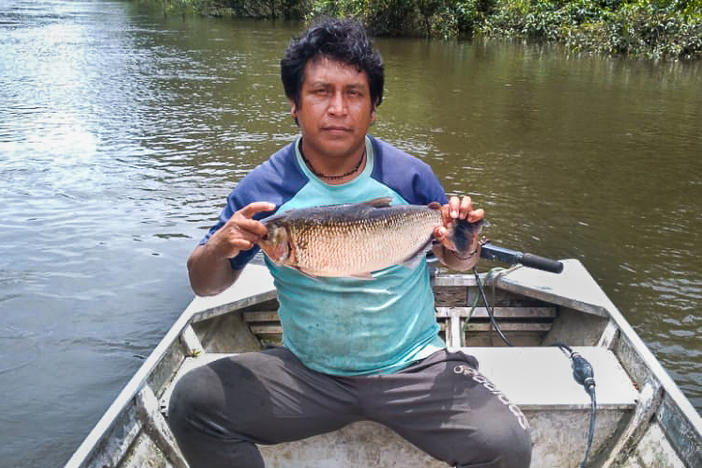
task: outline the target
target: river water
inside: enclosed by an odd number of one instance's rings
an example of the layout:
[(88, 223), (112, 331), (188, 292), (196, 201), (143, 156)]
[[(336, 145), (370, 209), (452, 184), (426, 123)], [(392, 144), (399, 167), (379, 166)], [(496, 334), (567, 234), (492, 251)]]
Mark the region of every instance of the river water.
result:
[[(241, 177), (296, 134), (278, 79), (280, 51), (301, 26), (296, 24), (169, 17), (134, 3), (89, 0), (80, 2), (2, 0), (0, 11), (0, 390), (0, 465), (10, 467), (61, 466), (191, 299), (184, 266), (187, 255), (218, 214), (227, 193)], [(376, 41), (386, 61), (387, 93), (372, 132), (431, 163), (449, 193), (470, 193), (492, 223), (487, 234), (495, 243), (548, 256), (581, 259), (698, 409), (702, 410), (702, 317), (698, 310), (702, 296), (702, 209), (702, 69), (699, 64), (652, 64), (627, 60), (570, 56), (555, 48), (505, 43), (448, 43), (409, 39), (384, 39)]]

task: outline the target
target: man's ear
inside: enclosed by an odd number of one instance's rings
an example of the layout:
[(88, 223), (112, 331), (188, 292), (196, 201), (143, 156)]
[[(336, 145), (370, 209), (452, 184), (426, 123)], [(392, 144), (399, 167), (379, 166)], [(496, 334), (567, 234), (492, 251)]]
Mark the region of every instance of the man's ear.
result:
[(290, 113), (296, 125), (299, 127), (299, 122), (297, 116), (297, 105), (296, 105), (294, 100), (290, 99), (289, 101), (290, 105)]
[(371, 125), (376, 119), (376, 110), (377, 106), (375, 105), (373, 105), (371, 109), (370, 121)]

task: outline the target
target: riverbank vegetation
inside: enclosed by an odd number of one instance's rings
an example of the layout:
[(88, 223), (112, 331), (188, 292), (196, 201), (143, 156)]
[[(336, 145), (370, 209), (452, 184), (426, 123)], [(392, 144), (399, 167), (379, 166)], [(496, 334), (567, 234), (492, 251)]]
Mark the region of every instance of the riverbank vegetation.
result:
[(653, 59), (698, 59), (702, 57), (702, 0), (413, 0), (164, 0), (172, 7), (188, 8), (202, 14), (221, 16), (281, 18), (311, 20), (320, 15), (357, 18), (363, 21), (375, 36), (422, 36), (447, 39), (481, 37), (503, 37), (534, 41), (549, 41), (561, 43), (571, 51), (615, 55), (641, 56)]

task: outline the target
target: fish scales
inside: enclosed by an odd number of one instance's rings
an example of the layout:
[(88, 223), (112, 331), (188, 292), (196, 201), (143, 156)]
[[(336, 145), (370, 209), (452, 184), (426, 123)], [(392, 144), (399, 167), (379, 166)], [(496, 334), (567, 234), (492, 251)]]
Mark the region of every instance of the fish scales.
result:
[[(270, 217), (262, 221), (268, 230), (268, 235), (258, 244), (274, 263), (295, 268), (311, 276), (364, 276), (392, 265), (404, 263), (419, 254), (423, 254), (431, 241), (435, 227), (443, 223), (439, 204), (427, 206), (409, 205), (389, 206), (390, 198), (383, 198), (357, 204), (327, 206), (294, 210)], [(468, 230), (471, 241), (477, 239), (477, 230), (472, 225)]]
[(415, 254), (431, 239), (434, 227), (442, 223), (439, 211), (422, 208), (422, 210), (397, 210), (393, 213), (372, 218), (354, 219), (331, 219), (314, 223), (293, 223), (290, 228), (291, 246), (296, 256), (296, 266), (309, 274), (323, 276), (342, 276), (350, 271), (357, 272), (369, 272), (378, 270), (393, 264), (402, 263)]

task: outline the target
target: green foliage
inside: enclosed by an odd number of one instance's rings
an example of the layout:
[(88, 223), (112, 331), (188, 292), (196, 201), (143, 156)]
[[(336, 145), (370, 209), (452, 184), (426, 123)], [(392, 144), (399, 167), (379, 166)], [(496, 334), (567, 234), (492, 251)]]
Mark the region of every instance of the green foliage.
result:
[(369, 0), (368, 11), (366, 23), (371, 33), (377, 35), (389, 35), (393, 36), (411, 34), (417, 31), (419, 18), (417, 5), (415, 1), (400, 0)]
[(343, 17), (352, 17), (366, 20), (367, 15), (368, 5), (368, 0), (343, 0), (339, 1), (327, 0), (321, 0), (317, 1), (313, 1), (310, 9), (305, 16), (310, 19), (320, 16)]
[(180, 7), (208, 14), (261, 17), (305, 18), (308, 22), (321, 15), (339, 17), (352, 17), (363, 21), (373, 35), (421, 35), (446, 39), (478, 36), (513, 37), (536, 41), (554, 41), (562, 43), (573, 51), (643, 56), (655, 59), (690, 59), (702, 57), (702, 0), (339, 0), (151, 0), (165, 2), (173, 8)]
[(448, 8), (448, 14), (455, 17), (456, 29), (456, 35), (472, 35), (476, 25), (480, 23), (483, 19), (492, 9), (494, 5), (494, 1), (482, 0), (460, 0), (452, 3)]
[(310, 6), (308, 0), (137, 0), (147, 2), (161, 4), (165, 14), (197, 14), (206, 16), (225, 17), (270, 18), (303, 19)]
[(702, 0), (580, 0), (572, 1), (526, 0), (500, 0), (493, 15), (489, 16), (476, 32), (483, 35), (517, 37), (533, 40), (559, 41), (574, 51), (643, 56), (653, 59), (689, 59), (702, 57)]
[(699, 3), (697, 18), (692, 15), (686, 16), (686, 5), (679, 10), (673, 5), (660, 5), (653, 3), (647, 4), (641, 1), (626, 5), (618, 11), (617, 23), (619, 27), (615, 32), (617, 36), (616, 40), (622, 53), (641, 54), (657, 59), (668, 57), (689, 58), (702, 56), (702, 19), (699, 14)]

